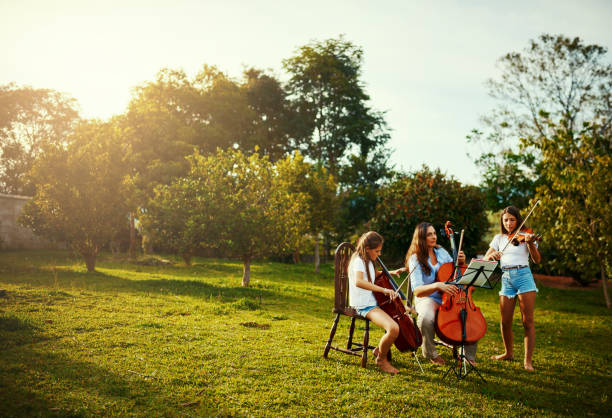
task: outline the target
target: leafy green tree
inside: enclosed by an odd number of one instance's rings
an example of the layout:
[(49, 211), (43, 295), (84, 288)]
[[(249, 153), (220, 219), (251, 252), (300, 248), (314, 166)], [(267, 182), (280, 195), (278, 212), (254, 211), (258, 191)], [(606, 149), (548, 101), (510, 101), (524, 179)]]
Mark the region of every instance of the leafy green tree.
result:
[(320, 253), (319, 248), (321, 235), (325, 231), (331, 231), (338, 206), (338, 199), (336, 195), (337, 185), (333, 178), (324, 167), (318, 167), (305, 161), (303, 156), (297, 151), (295, 154), (277, 162), (276, 167), (279, 180), (287, 192), (301, 194), (306, 198), (302, 210), (307, 213), (309, 235), (314, 239), (314, 260), (315, 272), (319, 274), (320, 260)]
[(375, 210), (378, 203), (378, 189), (390, 181), (392, 174), (387, 164), (388, 150), (378, 150), (366, 159), (362, 156), (353, 155), (349, 156), (349, 164), (343, 167), (340, 173), (340, 206), (338, 214), (335, 220), (335, 240), (342, 241), (354, 234), (358, 235), (363, 231)]
[(80, 125), (75, 131), (66, 149), (60, 148), (50, 149), (38, 158), (28, 176), (30, 181), (37, 186), (35, 196), (25, 206), (20, 217), (20, 222), (33, 230), (36, 234), (57, 241), (66, 243), (84, 258), (88, 272), (94, 271), (97, 255), (104, 246), (110, 243), (127, 222), (128, 209), (126, 202), (124, 180), (127, 171), (126, 156), (128, 151), (121, 141), (113, 123), (88, 122)]
[(546, 232), (543, 247), (549, 242), (556, 243), (553, 248), (557, 250), (557, 258), (550, 260), (550, 266), (558, 272), (569, 270), (581, 272), (576, 278), (586, 284), (599, 274), (601, 279), (606, 305), (610, 309), (610, 300), (607, 288), (607, 279), (612, 271), (612, 188), (610, 180), (612, 176), (612, 136), (602, 134), (603, 130), (598, 125), (587, 125), (580, 133), (568, 125), (556, 129), (556, 133), (541, 141), (543, 175), (547, 181), (537, 189), (536, 197), (541, 199), (541, 207), (535, 215), (535, 225)]
[(79, 118), (75, 100), (64, 94), (48, 89), (34, 89), (30, 87), (18, 87), (14, 84), (0, 86), (0, 193), (30, 195), (34, 193), (36, 184), (28, 184), (25, 180), (25, 176), (32, 166), (36, 158), (40, 156), (47, 147), (65, 147), (69, 136)]
[(200, 247), (217, 248), (223, 249), (229, 255), (239, 257), (244, 263), (243, 286), (248, 286), (250, 281), (250, 264), (254, 258), (275, 254), (289, 249), (306, 230), (305, 197), (301, 194), (288, 192), (269, 160), (255, 153), (248, 156), (237, 150), (229, 149), (225, 151), (218, 150), (216, 154), (207, 156), (196, 153), (189, 157), (191, 168), (187, 176), (177, 180), (168, 186), (160, 186), (143, 219), (143, 224), (157, 241), (162, 241), (182, 253), (187, 262), (192, 254)]
[[(382, 234), (385, 239), (384, 252), (393, 260), (402, 260), (411, 243), (413, 231), (420, 222), (430, 222), (435, 226), (437, 231), (450, 219), (457, 232), (465, 228), (463, 247), (467, 255), (475, 256), (478, 249), (483, 247), (481, 241), (488, 225), (483, 195), (477, 186), (463, 185), (452, 177), (448, 177), (437, 169), (433, 171), (424, 166), (421, 170), (400, 176), (389, 184), (379, 189), (379, 201), (371, 224), (371, 228)], [(438, 242), (450, 249), (448, 242), (439, 237)]]
[(360, 80), (363, 50), (341, 37), (319, 42), (314, 42), (299, 48), (296, 55), (283, 61), (283, 66), (291, 77), (286, 87), (293, 107), (305, 120), (304, 126), (310, 127), (313, 136), (300, 148), (305, 155), (324, 166), (337, 178), (343, 166), (348, 164), (347, 157), (354, 154), (366, 160), (379, 150), (383, 150), (390, 137), (382, 113), (374, 110), (368, 106), (369, 99)]
[(250, 117), (252, 121), (248, 125), (248, 130), (243, 134), (244, 139), (239, 143), (240, 149), (247, 153), (254, 152), (267, 156), (273, 162), (283, 158), (288, 155), (299, 146), (310, 133), (302, 117), (294, 109), (288, 99), (285, 91), (279, 80), (271, 75), (257, 69), (251, 68), (244, 71), (243, 80), (240, 84), (240, 88), (247, 97), (247, 105), (251, 112)]
[(144, 84), (135, 89), (126, 114), (120, 117), (118, 123), (125, 142), (130, 148), (130, 184), (131, 191), (129, 195), (130, 217), (130, 254), (133, 258), (137, 252), (135, 225), (139, 213), (146, 208), (147, 204), (154, 195), (154, 190), (158, 185), (168, 184), (189, 171), (189, 165), (185, 157), (191, 154), (201, 141), (205, 127), (203, 122), (198, 119), (196, 112), (191, 109), (198, 100), (199, 93), (184, 72), (165, 69), (159, 72), (155, 80)]
[(483, 186), (487, 191), (487, 201), (490, 209), (500, 209), (511, 203), (521, 208), (533, 196), (541, 178), (541, 154), (543, 143), (554, 137), (556, 127), (560, 126), (562, 119), (571, 137), (573, 132), (580, 131), (585, 122), (596, 124), (604, 135), (610, 132), (612, 116), (612, 66), (606, 60), (607, 49), (601, 46), (585, 44), (580, 38), (571, 39), (561, 35), (556, 36), (545, 34), (533, 41), (521, 52), (509, 52), (498, 61), (501, 72), (499, 79), (488, 81), (489, 93), (497, 102), (496, 107), (483, 118), (484, 130), (475, 130), (468, 137), (471, 143), (483, 145), (490, 149), (475, 159), (485, 174)]

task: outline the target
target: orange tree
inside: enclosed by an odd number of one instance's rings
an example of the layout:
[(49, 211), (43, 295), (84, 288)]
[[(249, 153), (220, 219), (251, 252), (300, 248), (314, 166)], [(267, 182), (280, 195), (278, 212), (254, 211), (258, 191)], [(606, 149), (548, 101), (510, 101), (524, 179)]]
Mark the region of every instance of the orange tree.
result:
[(306, 202), (303, 193), (292, 193), (280, 179), (274, 166), (266, 157), (261, 157), (256, 153), (248, 156), (239, 151), (230, 149), (226, 151), (218, 150), (215, 155), (205, 156), (196, 153), (188, 158), (191, 168), (187, 175), (166, 186), (159, 186), (142, 219), (145, 232), (151, 234), (153, 240), (182, 255), (187, 264), (199, 248), (217, 248), (234, 257), (240, 258), (244, 264), (242, 286), (248, 286), (250, 281), (250, 265), (253, 259), (282, 252), (295, 247), (295, 243), (307, 231)]
[(37, 185), (35, 196), (25, 206), (20, 216), (20, 222), (41, 236), (67, 244), (84, 259), (88, 271), (94, 271), (97, 256), (100, 250), (111, 242), (127, 226), (129, 209), (126, 203), (126, 194), (125, 179), (127, 171), (126, 159), (129, 152), (128, 147), (121, 144), (116, 125), (112, 122), (104, 123), (94, 121), (81, 124), (70, 139), (70, 145), (65, 149), (61, 147), (50, 148), (38, 158), (28, 176), (28, 180)]
[(488, 227), (483, 194), (476, 186), (463, 185), (452, 176), (447, 176), (439, 170), (432, 170), (423, 165), (421, 170), (400, 176), (395, 180), (379, 189), (379, 200), (374, 217), (371, 221), (371, 228), (382, 234), (385, 239), (384, 252), (389, 260), (396, 262), (402, 261), (410, 244), (415, 227), (422, 222), (431, 222), (438, 233), (438, 243), (449, 249), (448, 241), (441, 238), (439, 230), (448, 219), (452, 222), (457, 232), (465, 228), (463, 248), (468, 258), (476, 255), (476, 251), (484, 252), (482, 238)]
[[(331, 231), (338, 207), (339, 200), (336, 195), (337, 185), (332, 175), (323, 167), (314, 165), (305, 161), (303, 156), (298, 151), (275, 164), (280, 181), (285, 189), (292, 193), (300, 193), (304, 195), (305, 201), (302, 210), (307, 213), (308, 225), (308, 232), (314, 241), (314, 256), (315, 272), (319, 273), (320, 260), (319, 253), (319, 245), (321, 233)], [(296, 247), (296, 255), (300, 248)]]
[(610, 181), (612, 177), (612, 164), (611, 137), (600, 125), (589, 124), (578, 134), (573, 133), (564, 125), (556, 127), (556, 133), (549, 139), (542, 139), (543, 174), (547, 182), (537, 189), (536, 197), (541, 199), (541, 209), (534, 214), (534, 225), (546, 235), (542, 245), (542, 252), (547, 255), (549, 268), (555, 272), (571, 271), (574, 278), (584, 284), (594, 280), (597, 276), (601, 277), (605, 301), (609, 309), (611, 305), (606, 282), (612, 270), (612, 187)]

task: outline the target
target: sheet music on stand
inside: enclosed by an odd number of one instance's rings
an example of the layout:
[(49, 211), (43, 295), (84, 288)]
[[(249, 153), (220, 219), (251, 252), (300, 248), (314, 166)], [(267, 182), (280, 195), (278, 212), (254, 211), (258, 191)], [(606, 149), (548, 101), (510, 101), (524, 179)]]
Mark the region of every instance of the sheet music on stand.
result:
[(469, 285), (489, 289), (493, 289), (501, 279), (502, 272), (498, 261), (490, 261), (478, 259), (472, 259), (459, 281), (452, 283), (454, 284)]

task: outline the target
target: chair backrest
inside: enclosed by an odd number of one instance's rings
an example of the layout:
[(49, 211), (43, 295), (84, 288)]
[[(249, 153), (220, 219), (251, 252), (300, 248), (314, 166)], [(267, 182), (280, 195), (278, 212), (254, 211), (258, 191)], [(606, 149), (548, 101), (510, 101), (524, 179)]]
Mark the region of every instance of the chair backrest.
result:
[(341, 313), (350, 316), (356, 316), (356, 311), (348, 305), (349, 290), (348, 275), (348, 266), (352, 255), (355, 250), (354, 246), (348, 242), (344, 242), (338, 246), (335, 252), (335, 265), (334, 269), (335, 277), (335, 286), (334, 313)]

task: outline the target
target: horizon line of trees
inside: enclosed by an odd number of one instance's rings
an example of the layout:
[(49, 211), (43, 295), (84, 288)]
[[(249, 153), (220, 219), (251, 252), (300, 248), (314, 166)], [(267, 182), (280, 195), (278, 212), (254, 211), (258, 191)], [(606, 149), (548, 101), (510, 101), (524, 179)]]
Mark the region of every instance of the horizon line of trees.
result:
[[(523, 51), (507, 53), (499, 60), (501, 76), (487, 84), (497, 104), (467, 139), (485, 147), (484, 154), (472, 156), (484, 174), (480, 187), (462, 185), (453, 178), (425, 167), (412, 173), (398, 173), (389, 165), (389, 131), (382, 112), (371, 108), (361, 77), (363, 50), (342, 36), (302, 46), (282, 64), (289, 77), (287, 83), (260, 69), (246, 68), (240, 79), (233, 79), (214, 66), (205, 65), (192, 79), (181, 71), (162, 69), (154, 80), (137, 87), (126, 112), (107, 121), (80, 121), (73, 99), (50, 90), (0, 86), (0, 192), (35, 195), (22, 221), (42, 235), (69, 242), (93, 270), (98, 250), (128, 235), (131, 256), (138, 251), (136, 224), (147, 244), (176, 251), (188, 262), (195, 248), (213, 248), (245, 260), (245, 280), (248, 284), (248, 261), (257, 256), (290, 253), (297, 260), (303, 248), (313, 247), (318, 272), (319, 244), (328, 255), (332, 244), (353, 237), (366, 228), (375, 228), (388, 237), (386, 247), (397, 258), (409, 241), (416, 219), (437, 222), (438, 217), (448, 218), (474, 232), (471, 248), (478, 246), (487, 226), (473, 218), (512, 204), (525, 210), (536, 197), (543, 201), (531, 224), (546, 236), (541, 248), (547, 256), (541, 268), (551, 274), (570, 274), (585, 284), (598, 273), (604, 283), (612, 270), (610, 167), (612, 104), (612, 67), (605, 60), (607, 48), (558, 35), (541, 35)], [(260, 242), (246, 233), (259, 222), (270, 243)], [(108, 222), (116, 224), (89, 230), (87, 224)], [(578, 235), (584, 245), (565, 244)], [(265, 227), (268, 218), (276, 218), (278, 226)], [(242, 236), (228, 232), (241, 224)]]

